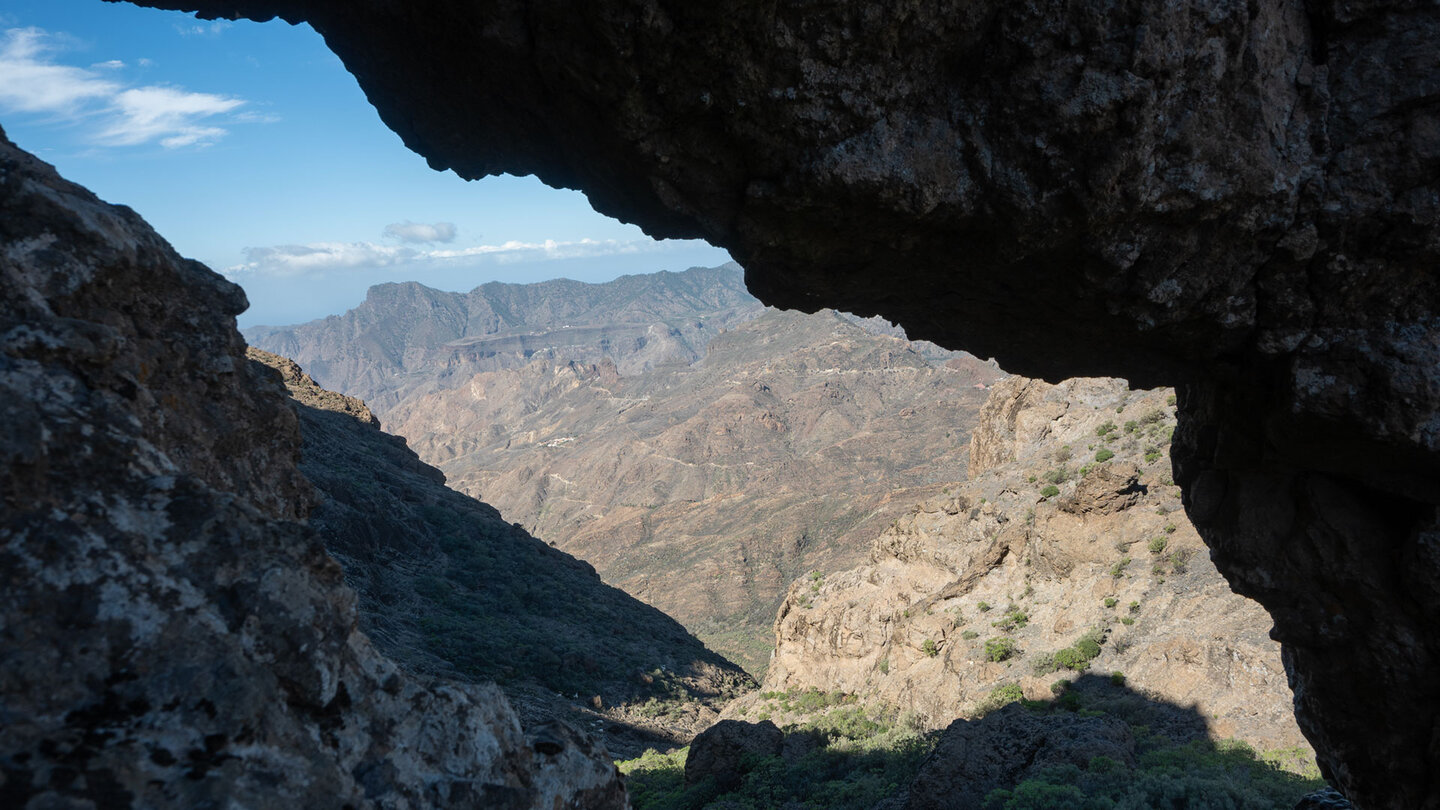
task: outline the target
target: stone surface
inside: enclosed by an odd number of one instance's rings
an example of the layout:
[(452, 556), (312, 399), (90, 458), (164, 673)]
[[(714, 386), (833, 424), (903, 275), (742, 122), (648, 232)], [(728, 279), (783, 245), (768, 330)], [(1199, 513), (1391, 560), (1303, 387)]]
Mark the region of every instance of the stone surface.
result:
[(296, 417), (280, 390), (248, 363), (233, 318), (246, 304), (241, 291), (197, 263), (182, 259), (129, 209), (105, 204), (0, 137), (0, 492), (0, 804), (9, 807), (375, 807), (625, 807), (624, 785), (603, 749), (582, 735), (542, 750), (528, 742), (517, 717), (497, 687), (414, 678), (377, 653), (357, 626), (354, 596), (313, 531), (296, 520), (310, 509), (310, 489), (296, 468), (300, 443)]
[(773, 722), (748, 723), (736, 720), (722, 720), (700, 734), (691, 742), (684, 769), (685, 785), (692, 786), (710, 779), (721, 792), (735, 789), (741, 782), (746, 771), (745, 763), (746, 757), (771, 757), (780, 755), (787, 737)]
[[(1240, 738), (1261, 750), (1303, 748), (1278, 644), (1267, 637), (1272, 621), (1258, 605), (1231, 592), (1181, 511), (1163, 449), (1174, 423), (1169, 390), (1130, 391), (1121, 380), (1076, 378), (1056, 386), (1015, 376), (994, 386), (972, 437), (972, 458), (1009, 458), (989, 466), (971, 461), (972, 479), (910, 509), (874, 540), (867, 565), (794, 582), (775, 622), (776, 650), (763, 690), (839, 690), (872, 704), (887, 705), (934, 729), (981, 710), (993, 689), (1017, 683), (1031, 700), (1050, 700), (1052, 682), (1079, 674), (1053, 666), (1039, 673), (1036, 665), (1095, 631), (1105, 639), (1089, 668), (1100, 673), (1121, 672), (1130, 687), (1158, 702), (1194, 707), (1214, 738)], [(727, 707), (725, 717), (767, 709), (762, 695), (750, 695)], [(1003, 661), (991, 660), (986, 644), (1012, 638), (1018, 650)], [(1092, 461), (1101, 450), (1115, 454), (1103, 464)]]
[(855, 0), (825, 5), (618, 0), (574, 6), (518, 0), (394, 2), (383, 0), (147, 0), (148, 5), (311, 23), (357, 77), (383, 120), (432, 164), (470, 178), (506, 170), (585, 190), (596, 208), (664, 236), (702, 236), (731, 250), (760, 299), (778, 306), (885, 314), (916, 337), (998, 358), (1007, 369), (1036, 377), (1112, 374), (1142, 385), (1181, 385), (1175, 469), (1195, 521), (1227, 578), (1271, 609), (1296, 683), (1298, 713), (1328, 772), (1361, 807), (1440, 806), (1440, 788), (1425, 775), (1439, 756), (1440, 698), (1424, 685), (1440, 665), (1436, 504), (1440, 502), (1440, 277), (1432, 271), (1440, 257), (1440, 7), (1425, 0), (1276, 0), (1272, 2), (1113, 0), (1042, 4), (1004, 0)]

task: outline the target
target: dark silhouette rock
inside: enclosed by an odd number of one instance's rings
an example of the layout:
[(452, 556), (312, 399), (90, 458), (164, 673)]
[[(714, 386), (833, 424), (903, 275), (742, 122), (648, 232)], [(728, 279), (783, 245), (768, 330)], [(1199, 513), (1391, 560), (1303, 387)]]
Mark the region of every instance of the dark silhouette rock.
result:
[(691, 743), (685, 766), (685, 784), (690, 787), (710, 779), (721, 792), (736, 789), (746, 772), (747, 758), (780, 756), (785, 743), (785, 735), (774, 723), (767, 720), (755, 724), (734, 720), (722, 720), (697, 736)]
[(1134, 740), (1127, 724), (1117, 717), (1084, 717), (1068, 713), (1035, 714), (1014, 702), (980, 720), (955, 720), (942, 736), (939, 745), (922, 766), (910, 788), (906, 810), (981, 810), (986, 795), (995, 789), (1011, 787), (1044, 768), (1060, 765), (1086, 766), (1093, 758), (1102, 756), (1124, 764), (1134, 764)]
[(325, 0), (148, 0), (147, 5), (312, 24), (356, 76), (383, 120), (432, 165), (472, 178), (499, 172), (534, 173), (552, 185), (584, 189), (595, 207), (661, 236), (702, 236), (731, 250), (755, 295), (776, 306), (886, 315), (915, 337), (997, 358), (1008, 370), (1032, 376), (1108, 375), (1181, 388), (1174, 458), (1189, 512), (1235, 587), (1271, 609), (1295, 679), (1298, 717), (1327, 771), (1361, 807), (1440, 806), (1440, 790), (1430, 778), (1440, 699), (1426, 684), (1440, 665), (1440, 554), (1434, 552), (1440, 491), (1440, 328), (1440, 105), (1440, 6), (1418, 0), (1280, 0), (1270, 3), (1103, 0), (1058, 4), (858, 0), (824, 6), (612, 0), (583, 6), (502, 0), (363, 4)]

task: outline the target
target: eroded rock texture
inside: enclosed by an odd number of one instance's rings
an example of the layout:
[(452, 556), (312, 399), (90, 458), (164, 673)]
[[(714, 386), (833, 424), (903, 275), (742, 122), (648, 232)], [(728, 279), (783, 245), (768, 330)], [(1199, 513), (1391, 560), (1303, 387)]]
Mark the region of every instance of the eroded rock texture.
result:
[[(775, 622), (776, 650), (762, 688), (768, 693), (810, 689), (839, 690), (871, 703), (890, 705), (931, 729), (984, 712), (994, 689), (1016, 684), (1030, 700), (1052, 700), (1051, 683), (1086, 671), (1123, 673), (1126, 684), (1156, 702), (1194, 710), (1216, 738), (1239, 738), (1263, 751), (1302, 746), (1279, 648), (1268, 636), (1272, 621), (1258, 605), (1233, 593), (1205, 555), (1200, 538), (1183, 516), (1163, 448), (1174, 423), (1169, 390), (1129, 391), (1123, 380), (1077, 378), (1055, 385), (1013, 376), (993, 387), (971, 439), (971, 480), (947, 487), (944, 495), (918, 503), (873, 540), (867, 565), (801, 579), (792, 586)], [(726, 707), (727, 718), (769, 712), (782, 724), (788, 723), (757, 693)], [(1099, 643), (1092, 661), (1061, 663), (1086, 637)], [(995, 654), (1006, 639), (1011, 648)]]
[(296, 469), (300, 442), (296, 416), (279, 389), (248, 363), (232, 318), (246, 306), (243, 292), (197, 263), (182, 259), (129, 209), (105, 204), (0, 137), (0, 633), (0, 805), (7, 807), (375, 807), (624, 807), (624, 788), (602, 747), (571, 733), (564, 745), (532, 746), (498, 688), (413, 679), (397, 669), (357, 630), (354, 597), (313, 532), (295, 520), (310, 507), (310, 489)]
[(597, 208), (668, 236), (703, 236), (732, 250), (754, 292), (771, 305), (885, 314), (916, 337), (998, 358), (1007, 369), (1032, 376), (1116, 375), (1140, 385), (1184, 384), (1175, 466), (1195, 521), (1235, 586), (1273, 611), (1296, 683), (1299, 717), (1330, 774), (1364, 806), (1440, 806), (1440, 788), (1425, 772), (1440, 756), (1440, 698), (1419, 686), (1440, 664), (1437, 530), (1440, 356), (1435, 265), (1440, 253), (1440, 6), (1421, 0), (1092, 0), (1061, 4), (1002, 0), (800, 3), (609, 0), (582, 4), (526, 1), (148, 0), (147, 4), (220, 15), (309, 21), (348, 64), (387, 123), (433, 164), (471, 178), (498, 171), (534, 172), (551, 184), (583, 188)]

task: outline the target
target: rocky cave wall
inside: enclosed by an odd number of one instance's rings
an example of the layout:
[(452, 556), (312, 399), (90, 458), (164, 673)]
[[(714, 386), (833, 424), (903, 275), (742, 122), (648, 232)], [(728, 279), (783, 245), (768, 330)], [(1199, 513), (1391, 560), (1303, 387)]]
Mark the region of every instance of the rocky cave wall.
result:
[(1191, 516), (1232, 585), (1271, 610), (1296, 692), (1297, 714), (1327, 773), (1362, 807), (1440, 807), (1440, 786), (1429, 774), (1440, 753), (1440, 699), (1425, 684), (1440, 663), (1440, 540), (1435, 515), (1440, 496), (1440, 343), (1435, 266), (1440, 249), (1440, 6), (1423, 0), (1086, 0), (1064, 3), (963, 0), (803, 3), (610, 0), (581, 4), (518, 0), (147, 0), (144, 5), (312, 24), (350, 68), (385, 122), (435, 167), (473, 178), (505, 170), (584, 190), (597, 208), (662, 236), (699, 236), (730, 249), (759, 298), (776, 306), (886, 315), (917, 337), (998, 359), (1008, 370), (1032, 376), (1111, 375), (1181, 389), (1174, 467)]

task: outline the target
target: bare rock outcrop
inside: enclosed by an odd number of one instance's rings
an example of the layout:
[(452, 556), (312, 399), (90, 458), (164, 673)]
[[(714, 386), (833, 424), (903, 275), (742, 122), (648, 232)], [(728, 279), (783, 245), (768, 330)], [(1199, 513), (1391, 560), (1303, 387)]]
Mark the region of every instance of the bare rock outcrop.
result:
[(297, 520), (310, 509), (310, 489), (295, 467), (300, 441), (295, 414), (277, 388), (247, 363), (233, 317), (246, 306), (242, 291), (197, 263), (182, 259), (131, 210), (105, 204), (0, 137), (0, 455), (0, 701), (0, 805), (19, 807), (507, 807), (625, 807), (624, 786), (606, 755), (581, 736), (561, 748), (532, 746), (498, 688), (412, 678), (378, 653), (357, 629), (354, 596), (313, 532)]
[(1440, 7), (1424, 0), (1276, 0), (1272, 2), (1113, 0), (1039, 4), (992, 0), (785, 4), (608, 0), (575, 7), (516, 0), (390, 2), (321, 0), (136, 0), (147, 5), (312, 24), (355, 74), (384, 121), (433, 165), (471, 178), (499, 172), (534, 173), (552, 185), (584, 189), (596, 208), (664, 236), (702, 236), (732, 251), (754, 293), (771, 305), (885, 315), (917, 338), (999, 359), (1006, 369), (1031, 376), (1112, 375), (1181, 389), (1174, 476), (1186, 491), (1186, 507), (1230, 582), (1271, 609), (1296, 685), (1298, 715), (1326, 770), (1362, 807), (1440, 806), (1440, 785), (1431, 778), (1440, 698), (1428, 684), (1440, 665), (1440, 558), (1433, 551), (1440, 526), (1440, 278), (1432, 271), (1440, 259)]
[[(1078, 379), (1057, 385), (1012, 379), (995, 386), (984, 412), (1003, 424), (981, 423), (973, 440), (980, 445), (1021, 423), (1032, 444), (1015, 444), (1009, 460), (918, 506), (875, 539), (866, 567), (800, 579), (792, 587), (775, 623), (777, 649), (763, 687), (766, 691), (839, 690), (908, 713), (933, 729), (978, 712), (995, 689), (1018, 686), (1030, 700), (1052, 699), (1051, 683), (1087, 670), (1122, 673), (1127, 686), (1162, 703), (1192, 708), (1203, 716), (1212, 736), (1240, 738), (1263, 750), (1303, 746), (1278, 645), (1267, 637), (1272, 623), (1260, 606), (1231, 592), (1181, 511), (1163, 451), (1174, 423), (1169, 390), (1134, 392), (1121, 380)], [(750, 695), (727, 709), (726, 717), (749, 711), (760, 698)], [(1096, 645), (1077, 658), (1088, 638)]]

